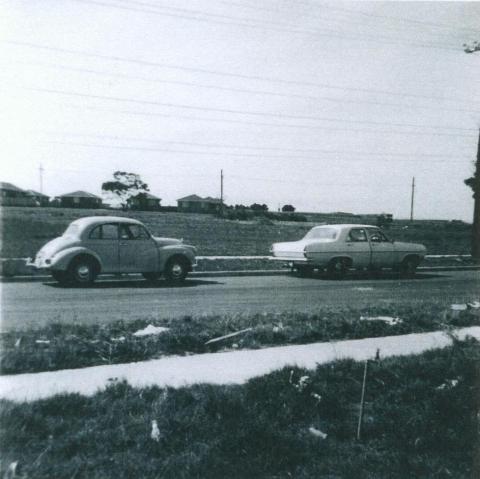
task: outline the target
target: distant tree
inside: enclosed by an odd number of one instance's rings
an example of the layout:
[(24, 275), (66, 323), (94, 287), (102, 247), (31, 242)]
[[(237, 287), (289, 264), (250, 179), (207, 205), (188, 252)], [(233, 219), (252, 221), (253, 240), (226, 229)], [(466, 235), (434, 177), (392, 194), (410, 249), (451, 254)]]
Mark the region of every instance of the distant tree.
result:
[(390, 228), (389, 227), (393, 221), (393, 216), (394, 215), (390, 214), (383, 213), (377, 216), (377, 226), (386, 228)]
[(289, 204), (287, 204), (282, 207), (282, 212), (293, 212), (295, 211), (295, 207)]
[(138, 174), (121, 171), (117, 171), (113, 173), (114, 180), (105, 182), (102, 185), (102, 193), (105, 198), (123, 209), (128, 209), (130, 198), (135, 197), (139, 198), (144, 197), (149, 188), (147, 184), (143, 182)]
[(252, 211), (263, 212), (268, 211), (268, 206), (265, 204), (261, 204), (255, 203), (249, 206)]

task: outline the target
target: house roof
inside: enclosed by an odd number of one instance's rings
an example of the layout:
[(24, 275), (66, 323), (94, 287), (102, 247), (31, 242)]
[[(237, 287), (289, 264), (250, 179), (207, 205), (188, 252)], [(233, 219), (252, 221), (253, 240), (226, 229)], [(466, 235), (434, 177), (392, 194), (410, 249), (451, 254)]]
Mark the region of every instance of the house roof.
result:
[(176, 201), (202, 201), (202, 198), (195, 194), (193, 194), (179, 199)]
[(217, 203), (221, 203), (221, 200), (217, 198), (208, 197), (202, 198), (195, 194), (189, 196), (178, 199), (177, 201), (185, 201), (202, 202)]
[(146, 198), (149, 199), (161, 200), (162, 199), (148, 192), (146, 192), (145, 195)]
[(25, 191), (18, 187), (10, 183), (6, 182), (0, 182), (0, 189), (5, 190), (20, 192), (25, 193)]
[(49, 198), (49, 196), (42, 193), (38, 192), (34, 190), (27, 190), (26, 193), (30, 196), (36, 196), (40, 197)]
[(82, 198), (90, 198), (101, 199), (101, 198), (91, 193), (83, 191), (76, 191), (74, 192), (57, 196), (57, 198), (77, 197)]

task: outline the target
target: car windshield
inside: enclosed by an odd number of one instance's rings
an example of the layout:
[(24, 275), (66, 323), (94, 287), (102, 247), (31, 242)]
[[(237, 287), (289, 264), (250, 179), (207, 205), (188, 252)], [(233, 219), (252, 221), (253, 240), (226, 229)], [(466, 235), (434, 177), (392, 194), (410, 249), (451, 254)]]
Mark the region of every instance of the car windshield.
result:
[(333, 228), (323, 227), (317, 227), (319, 228), (314, 228), (309, 231), (304, 238), (305, 239), (327, 239), (332, 240), (336, 239), (337, 235), (337, 229)]
[(71, 223), (73, 224), (70, 224), (63, 234), (63, 236), (77, 236), (79, 230), (79, 226), (77, 224)]

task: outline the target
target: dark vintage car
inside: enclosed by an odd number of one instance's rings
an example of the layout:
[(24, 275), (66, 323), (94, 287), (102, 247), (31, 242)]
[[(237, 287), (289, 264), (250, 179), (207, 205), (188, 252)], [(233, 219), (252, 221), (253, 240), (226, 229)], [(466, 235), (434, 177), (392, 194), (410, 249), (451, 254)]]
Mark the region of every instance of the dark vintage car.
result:
[(92, 283), (99, 274), (108, 273), (141, 273), (148, 280), (154, 281), (162, 275), (169, 281), (182, 282), (195, 264), (195, 248), (177, 239), (157, 237), (153, 236), (141, 222), (133, 219), (120, 217), (97, 216), (81, 218), (71, 223), (62, 235), (49, 242), (41, 248), (33, 262), (28, 260), (27, 264), (36, 268), (48, 270), (56, 280), (62, 283), (74, 283), (87, 284)]

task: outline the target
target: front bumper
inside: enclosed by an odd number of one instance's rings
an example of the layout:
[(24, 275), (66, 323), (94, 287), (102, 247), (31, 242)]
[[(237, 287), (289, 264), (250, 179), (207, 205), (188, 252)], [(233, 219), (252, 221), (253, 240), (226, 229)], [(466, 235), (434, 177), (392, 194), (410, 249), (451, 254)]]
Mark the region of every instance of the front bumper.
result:
[(27, 258), (25, 264), (28, 267), (30, 267), (38, 269), (49, 269), (51, 266), (51, 260), (36, 257), (34, 260), (31, 258)]
[(285, 262), (294, 264), (298, 263), (305, 264), (310, 262), (307, 258), (303, 257), (298, 257), (278, 256), (271, 256), (267, 259), (269, 259), (269, 261), (274, 261)]

